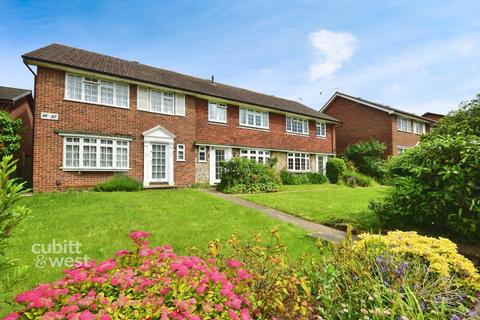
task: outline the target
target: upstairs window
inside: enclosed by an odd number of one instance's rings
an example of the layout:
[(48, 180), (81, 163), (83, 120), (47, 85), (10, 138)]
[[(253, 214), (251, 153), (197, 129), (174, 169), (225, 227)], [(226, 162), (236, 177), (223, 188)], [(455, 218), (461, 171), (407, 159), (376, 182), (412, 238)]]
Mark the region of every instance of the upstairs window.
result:
[(304, 134), (308, 134), (308, 120), (300, 118), (298, 118), (287, 116), (286, 119), (286, 131), (292, 133)]
[(214, 102), (209, 102), (208, 107), (208, 121), (224, 123), (228, 122), (227, 121), (227, 105)]
[(269, 127), (269, 121), (268, 112), (258, 111), (250, 109), (242, 108), (240, 108), (240, 125), (245, 126), (251, 127), (268, 129)]
[(93, 137), (74, 137), (66, 136), (64, 139), (64, 154), (63, 169), (70, 170), (68, 169), (89, 170), (93, 171), (98, 170), (128, 170), (129, 162), (129, 141), (116, 139)]
[(297, 172), (306, 172), (310, 171), (310, 155), (305, 153), (288, 153), (287, 156), (287, 165), (288, 171)]
[(409, 119), (402, 117), (398, 116), (397, 119), (397, 128), (399, 131), (412, 132), (412, 121)]
[(421, 135), (425, 133), (426, 131), (426, 127), (425, 123), (418, 122), (414, 122), (414, 125), (415, 133)]
[(86, 102), (123, 108), (129, 108), (129, 85), (110, 81), (106, 81), (91, 77), (84, 77), (71, 74), (66, 74), (66, 91), (65, 98), (71, 100)]
[(138, 91), (137, 108), (140, 110), (150, 111), (153, 112), (173, 115), (175, 111), (175, 94), (173, 93), (160, 91), (152, 89), (138, 87), (137, 93)]
[(251, 160), (257, 163), (266, 164), (268, 160), (270, 157), (270, 151), (260, 150), (251, 150), (244, 149), (240, 150), (240, 157), (246, 158)]
[(326, 132), (326, 123), (322, 122), (317, 122), (316, 125), (316, 136), (319, 137), (326, 137), (327, 133)]

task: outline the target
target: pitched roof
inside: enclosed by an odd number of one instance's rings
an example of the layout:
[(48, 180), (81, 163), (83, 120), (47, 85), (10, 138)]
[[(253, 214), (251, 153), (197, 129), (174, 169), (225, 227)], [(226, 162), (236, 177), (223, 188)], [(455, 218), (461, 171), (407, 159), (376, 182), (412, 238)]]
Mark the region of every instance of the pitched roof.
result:
[(333, 118), (298, 102), (277, 97), (219, 83), (213, 83), (209, 80), (194, 77), (167, 70), (146, 65), (133, 61), (129, 61), (85, 50), (74, 48), (59, 44), (52, 44), (22, 55), (25, 62), (33, 64), (40, 62), (75, 68), (147, 83), (214, 97), (266, 107), (278, 110), (337, 122), (341, 122)]
[(364, 105), (368, 106), (387, 112), (400, 114), (419, 119), (428, 122), (435, 122), (435, 121), (426, 117), (417, 115), (413, 113), (408, 112), (386, 105), (375, 102), (370, 101), (359, 97), (355, 97), (341, 92), (336, 92), (327, 102), (321, 109), (320, 111), (324, 111), (331, 103), (336, 97), (341, 97), (350, 100), (355, 101)]
[(30, 94), (31, 94), (31, 90), (16, 88), (1, 86), (0, 87), (0, 100), (9, 102), (10, 103), (14, 103), (18, 100)]

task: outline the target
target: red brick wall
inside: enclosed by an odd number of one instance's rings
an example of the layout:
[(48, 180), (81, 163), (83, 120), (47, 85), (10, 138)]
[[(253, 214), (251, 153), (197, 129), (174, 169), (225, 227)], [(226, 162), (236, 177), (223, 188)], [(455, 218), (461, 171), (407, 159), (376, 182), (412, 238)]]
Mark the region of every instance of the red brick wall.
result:
[[(69, 101), (64, 101), (64, 89), (65, 73), (61, 71), (39, 67), (37, 75), (36, 93), (34, 163), (34, 176), (33, 181), (35, 191), (48, 191), (57, 189), (56, 181), (60, 183), (59, 189), (92, 187), (97, 183), (110, 177), (113, 173), (99, 172), (65, 172), (60, 169), (63, 161), (63, 138), (54, 132), (55, 129), (66, 130), (74, 130), (113, 135), (119, 134), (135, 136), (130, 145), (130, 175), (143, 182), (143, 141), (142, 132), (160, 125), (177, 136), (175, 143), (183, 143), (186, 147), (186, 162), (174, 162), (175, 183), (179, 185), (186, 185), (194, 183), (194, 169), (195, 99), (191, 97), (186, 97), (186, 117), (158, 114), (136, 110), (136, 86), (130, 84), (130, 109), (123, 109)], [(40, 112), (53, 112), (59, 114), (59, 121), (40, 120)]]
[[(310, 121), (310, 137), (305, 137), (285, 134), (285, 116), (270, 113), (270, 132), (238, 128), (238, 107), (228, 106), (228, 124), (224, 126), (207, 123), (208, 101), (190, 96), (186, 96), (186, 117), (159, 114), (136, 110), (137, 91), (135, 85), (130, 85), (130, 109), (124, 109), (64, 100), (65, 72), (39, 66), (37, 74), (36, 91), (34, 163), (33, 168), (33, 182), (35, 191), (63, 190), (70, 188), (88, 188), (112, 176), (112, 172), (66, 172), (61, 169), (63, 162), (63, 138), (53, 131), (58, 130), (78, 131), (114, 135), (129, 135), (135, 138), (130, 144), (130, 175), (143, 182), (143, 132), (160, 124), (176, 136), (175, 143), (185, 144), (186, 152), (186, 162), (174, 162), (174, 179), (176, 185), (187, 185), (195, 183), (195, 142), (200, 141), (215, 144), (239, 145), (316, 152), (335, 152), (333, 126), (328, 126), (327, 139), (315, 138), (315, 123)], [(59, 114), (59, 121), (44, 120), (40, 119), (40, 112), (50, 112)]]
[[(342, 125), (336, 129), (337, 153), (342, 154), (348, 145), (367, 140), (375, 139), (385, 143), (387, 147), (385, 155), (387, 156), (398, 155), (398, 145), (406, 147), (414, 147), (419, 141), (420, 135), (413, 133), (398, 131), (397, 126), (397, 115), (390, 115), (386, 112), (369, 107), (342, 97), (336, 97), (335, 99), (324, 112), (341, 121)], [(427, 133), (429, 130), (429, 126), (427, 123), (426, 127)]]
[(386, 144), (387, 148), (386, 155), (391, 155), (393, 151), (392, 138), (392, 117), (387, 113), (358, 103), (341, 97), (336, 97), (335, 99), (324, 112), (325, 113), (341, 121), (342, 125), (336, 128), (336, 133), (337, 153), (342, 154), (348, 145), (371, 139), (376, 139)]
[(251, 129), (239, 126), (239, 107), (234, 105), (227, 105), (227, 124), (208, 122), (208, 100), (197, 99), (196, 136), (197, 141), (204, 143), (218, 144), (236, 146), (245, 146), (263, 148), (312, 152), (335, 153), (334, 144), (334, 125), (327, 125), (327, 138), (316, 138), (316, 121), (309, 121), (309, 136), (290, 134), (286, 132), (286, 119), (285, 115), (273, 113), (269, 113), (269, 130)]
[[(412, 132), (408, 132), (398, 131), (397, 126), (397, 116), (391, 116), (392, 122), (392, 130), (393, 134), (392, 136), (393, 146), (393, 150), (392, 155), (397, 155), (399, 154), (398, 150), (398, 146), (408, 147), (412, 147), (418, 144), (421, 136)], [(429, 131), (429, 127), (430, 126), (426, 125), (427, 132)], [(413, 123), (412, 126), (413, 129)]]

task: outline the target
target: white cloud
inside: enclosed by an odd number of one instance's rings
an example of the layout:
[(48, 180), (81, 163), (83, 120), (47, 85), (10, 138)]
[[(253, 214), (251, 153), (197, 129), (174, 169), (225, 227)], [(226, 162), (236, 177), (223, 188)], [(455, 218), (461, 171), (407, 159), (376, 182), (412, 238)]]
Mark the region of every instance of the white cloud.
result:
[(310, 67), (310, 80), (313, 81), (332, 74), (343, 65), (344, 62), (348, 61), (355, 52), (357, 40), (355, 38), (350, 32), (336, 32), (322, 29), (308, 35), (310, 44), (316, 51), (316, 60)]

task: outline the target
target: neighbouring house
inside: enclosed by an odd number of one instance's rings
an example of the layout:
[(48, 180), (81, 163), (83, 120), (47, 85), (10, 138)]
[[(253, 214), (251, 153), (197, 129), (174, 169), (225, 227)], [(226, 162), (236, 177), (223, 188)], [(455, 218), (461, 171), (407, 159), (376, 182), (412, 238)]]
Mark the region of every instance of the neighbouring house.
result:
[(446, 115), (436, 113), (428, 112), (427, 112), (422, 115), (422, 117), (423, 117), (436, 121), (438, 121)]
[(21, 147), (14, 156), (18, 161), (17, 164), (17, 175), (31, 184), (32, 178), (32, 166), (33, 140), (33, 114), (34, 102), (31, 90), (0, 86), (0, 111), (7, 111), (13, 119), (21, 119), (23, 128), (21, 135), (22, 139)]
[(277, 157), (276, 169), (297, 172), (323, 171), (328, 156), (335, 155), (335, 126), (339, 124), (338, 120), (297, 102), (251, 91), (138, 63), (58, 44), (53, 44), (22, 55), (25, 64), (36, 66), (35, 86), (36, 100), (35, 109), (33, 186), (35, 191), (90, 187), (110, 177), (114, 172), (124, 172), (143, 182), (147, 188), (165, 185), (184, 186), (200, 183), (216, 184), (220, 181), (222, 173), (220, 163), (235, 156), (246, 157), (264, 164), (270, 158)]
[(385, 143), (387, 148), (384, 156), (394, 156), (400, 154), (405, 150), (418, 144), (420, 136), (429, 131), (431, 127), (435, 122), (434, 120), (407, 112), (385, 105), (373, 102), (360, 98), (351, 96), (337, 91), (327, 102), (320, 111), (341, 121), (342, 125), (336, 128), (336, 150), (338, 154), (342, 154), (347, 146), (362, 141), (375, 139)]

